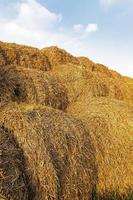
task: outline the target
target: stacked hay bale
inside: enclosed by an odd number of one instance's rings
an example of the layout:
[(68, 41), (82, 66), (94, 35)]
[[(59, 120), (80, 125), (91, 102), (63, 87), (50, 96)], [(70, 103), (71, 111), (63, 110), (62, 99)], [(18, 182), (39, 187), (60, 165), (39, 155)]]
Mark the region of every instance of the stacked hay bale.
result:
[(15, 50), (14, 50), (10, 47), (10, 43), (9, 45), (6, 43), (0, 42), (0, 66), (3, 65), (1, 66), (5, 65), (4, 66), (12, 62), (12, 63), (16, 63), (17, 61), (16, 53)]
[(106, 66), (102, 64), (96, 63), (95, 63), (88, 58), (86, 57), (78, 57), (78, 61), (79, 60), (81, 65), (83, 65), (88, 73), (91, 71), (92, 72), (102, 73), (103, 76), (114, 78), (112, 77), (116, 76), (120, 76), (120, 74), (112, 70), (111, 70)]
[[(57, 183), (57, 179), (55, 171), (50, 158), (45, 147), (43, 139), (42, 132), (38, 131), (37, 133), (32, 127), (32, 124), (27, 121), (21, 111), (17, 105), (14, 106), (8, 106), (1, 108), (0, 118), (1, 124), (3, 124), (4, 129), (12, 130), (8, 133), (12, 135), (9, 137), (14, 137), (18, 145), (18, 155), (19, 157), (19, 149), (22, 149), (25, 162), (18, 164), (22, 164), (22, 168), (26, 168), (24, 172), (28, 178), (29, 182), (28, 184), (31, 189), (27, 191), (29, 198), (23, 198), (25, 191), (17, 187), (17, 199), (32, 199), (38, 200), (47, 199), (51, 200), (56, 198)], [(12, 166), (11, 170), (6, 178), (7, 183), (9, 183), (9, 187), (10, 187), (8, 191), (5, 190), (6, 185), (3, 183), (1, 186), (2, 196), (9, 200), (15, 199), (16, 194), (14, 190), (10, 186), (14, 182), (10, 180), (12, 175), (12, 179), (17, 181), (21, 178), (21, 174), (17, 173), (12, 173), (13, 169), (15, 170), (17, 166), (16, 165), (15, 161), (12, 160)], [(13, 154), (16, 145), (15, 141), (11, 150), (10, 148), (10, 153)], [(11, 158), (7, 156), (6, 160), (7, 164)], [(2, 157), (4, 156), (3, 147), (1, 150)], [(5, 170), (4, 165), (1, 170), (3, 173)], [(10, 141), (13, 142), (13, 140)]]
[[(86, 83), (85, 79), (88, 79), (88, 86), (85, 87), (88, 89), (84, 89), (85, 93), (89, 96), (107, 96), (118, 99), (123, 100), (129, 103), (133, 103), (131, 92), (132, 94), (132, 89), (128, 85), (123, 79), (120, 74), (110, 70), (105, 66), (100, 64), (96, 64), (87, 58), (83, 57), (79, 57), (77, 58), (71, 55), (65, 51), (56, 47), (51, 47), (45, 48), (40, 51), (38, 49), (30, 47), (20, 45), (4, 43), (0, 42), (0, 55), (3, 56), (0, 60), (1, 64), (6, 65), (13, 64), (28, 68), (37, 68), (46, 71), (52, 67), (59, 66), (59, 72), (61, 76), (60, 69), (62, 72), (61, 65), (63, 69), (65, 64), (69, 65), (65, 70), (66, 72), (68, 69), (68, 76), (73, 76), (71, 75), (73, 68), (76, 69), (77, 65), (77, 71), (75, 76), (80, 73), (82, 74), (84, 73), (88, 73), (88, 77), (82, 78), (82, 80), (74, 82), (74, 86), (70, 86), (72, 82), (70, 79), (65, 79), (65, 83), (69, 81), (71, 82), (65, 85), (69, 87), (70, 92), (69, 99), (70, 103), (75, 101), (77, 97), (81, 94), (83, 90), (76, 88), (76, 84), (78, 88), (81, 82), (80, 88), (84, 88), (82, 83)], [(70, 71), (70, 63), (74, 65), (74, 67), (71, 64), (71, 72)], [(46, 61), (48, 62), (43, 63), (42, 59)], [(80, 67), (80, 72), (78, 71)], [(72, 80), (76, 78), (71, 78)]]
[(102, 64), (97, 63), (97, 65), (96, 63), (93, 69), (94, 72), (98, 72), (104, 74), (102, 75), (110, 78), (113, 78), (112, 71), (106, 66)]
[(44, 48), (41, 51), (43, 55), (47, 56), (48, 59), (52, 67), (54, 67), (58, 65), (62, 65), (71, 63), (74, 64), (79, 64), (79, 63), (78, 59), (67, 52), (66, 51), (55, 46), (50, 47)]
[(95, 97), (105, 97), (112, 98), (125, 101), (129, 103), (133, 103), (131, 95), (131, 93), (128, 86), (123, 79), (121, 75), (110, 70), (105, 66), (100, 64), (96, 64), (87, 58), (85, 57), (79, 57), (75, 58), (71, 56), (71, 55), (60, 49), (56, 47), (49, 47), (42, 50), (44, 53), (49, 59), (51, 66), (54, 66), (50, 72), (50, 74), (55, 74), (53, 75), (59, 78), (66, 87), (68, 91), (68, 96), (69, 102), (70, 104), (75, 102), (79, 98), (84, 98), (84, 94), (88, 96), (88, 98)]
[(24, 73), (27, 74), (28, 77), (31, 77), (32, 80), (36, 90), (37, 103), (44, 105), (47, 105), (51, 107), (63, 110), (66, 110), (68, 103), (68, 99), (67, 90), (60, 80), (57, 78), (53, 76), (46, 73), (44, 73), (40, 71), (28, 69), (23, 69)]
[(66, 109), (68, 103), (67, 96), (67, 92), (65, 88), (58, 79), (54, 77), (44, 73), (42, 71), (27, 69), (19, 67), (11, 66), (3, 66), (5, 67), (0, 67), (0, 102), (5, 102), (14, 101), (18, 103), (19, 103), (42, 104), (51, 106), (52, 107), (64, 110)]
[(127, 77), (123, 77), (126, 83), (127, 84), (131, 94), (132, 100), (133, 103), (133, 78)]
[[(31, 190), (29, 195), (30, 195), (34, 195), (33, 199), (37, 200), (50, 199), (48, 200), (59, 199), (69, 200), (72, 199), (83, 199), (85, 200), (92, 199), (92, 193), (95, 192), (95, 187), (97, 176), (97, 168), (95, 164), (95, 151), (91, 142), (88, 129), (78, 120), (76, 120), (62, 112), (51, 108), (45, 107), (41, 108), (39, 107), (35, 107), (30, 110), (28, 106), (26, 107), (19, 107), (12, 105), (1, 108), (0, 116), (0, 121), (3, 125), (3, 127), (9, 130), (12, 130), (11, 134), (16, 140), (20, 148), (23, 152), (25, 160), (25, 172), (28, 178)], [(2, 185), (3, 196), (7, 194), (4, 189), (5, 185)], [(21, 193), (21, 189), (18, 193), (18, 200)], [(6, 157), (8, 163), (9, 161), (10, 157)], [(7, 182), (9, 180), (10, 174), (7, 178)], [(12, 194), (12, 190), (7, 193)], [(14, 178), (14, 181), (16, 178), (16, 174)], [(11, 148), (11, 153), (13, 150)], [(30, 200), (32, 197), (30, 196)]]
[(15, 65), (28, 68), (34, 68), (39, 69), (45, 71), (49, 70), (51, 67), (47, 57), (40, 52), (39, 49), (31, 47), (20, 45), (13, 44), (0, 42), (0, 65)]
[(118, 101), (105, 98), (92, 98), (89, 102), (87, 98), (84, 101), (76, 103), (69, 108), (69, 112), (75, 117), (82, 120), (88, 126), (91, 135), (92, 141), (96, 150), (96, 158), (98, 169), (97, 174), (98, 172), (97, 189), (97, 198), (101, 200), (106, 199), (132, 199), (133, 197), (133, 151), (133, 107), (128, 105), (123, 102)]
[(51, 75), (53, 75), (58, 78), (67, 89), (68, 93), (68, 98), (69, 104), (70, 104), (76, 101), (78, 97), (82, 94), (83, 90), (84, 89), (86, 84), (87, 84), (87, 80), (84, 74), (84, 72), (82, 66), (70, 64), (66, 64), (68, 65), (59, 65), (53, 68), (49, 73)]
[[(106, 66), (101, 64), (97, 64), (85, 57), (80, 57), (77, 59), (79, 59), (82, 66), (84, 66), (85, 70), (88, 74), (89, 76), (88, 78), (92, 84), (89, 84), (93, 86), (94, 87), (90, 90), (94, 91), (94, 96), (108, 96), (111, 98), (120, 99), (118, 100), (123, 100), (131, 104), (133, 103), (132, 96), (132, 90), (130, 86), (128, 85), (123, 76), (122, 76), (118, 73), (115, 71), (111, 70)], [(107, 91), (108, 89), (108, 93)], [(86, 91), (85, 92), (86, 94)]]
[[(102, 97), (111, 98), (124, 101), (130, 104), (132, 104), (133, 103), (132, 99), (131, 92), (128, 86), (125, 82), (122, 77), (118, 79), (117, 78), (113, 78), (109, 77), (103, 75), (103, 73), (95, 72), (90, 73), (88, 74), (87, 81), (88, 82), (86, 86), (86, 87), (83, 92), (81, 97), (82, 99), (87, 96), (89, 97), (87, 98), (94, 97)], [(78, 99), (79, 101), (81, 100), (79, 99)]]
[(57, 77), (64, 84), (68, 91), (68, 96), (69, 104), (75, 103), (77, 101), (81, 101), (82, 98), (83, 100), (86, 95), (89, 99), (92, 97), (104, 97), (118, 99), (118, 100), (122, 100), (129, 103), (133, 103), (131, 95), (131, 93), (128, 86), (125, 82), (121, 76), (118, 80), (118, 78), (115, 78), (104, 75), (104, 73), (95, 71), (90, 71), (88, 72), (84, 66), (80, 65), (67, 64), (65, 65), (59, 65), (53, 68), (49, 73)]
[(77, 57), (77, 58), (79, 61), (80, 65), (84, 66), (86, 69), (86, 70), (90, 71), (88, 70), (93, 71), (93, 69), (95, 65), (95, 63), (91, 60), (86, 57), (80, 56), (82, 57)]
[(11, 101), (24, 102), (34, 102), (36, 98), (35, 88), (34, 87), (31, 78), (26, 76), (26, 75), (22, 73), (22, 70), (15, 69), (17, 68), (13, 66), (1, 66), (0, 69), (0, 101), (3, 102)]
[[(0, 42), (0, 103), (2, 103), (0, 109), (0, 199), (9, 200), (26, 200), (30, 199), (39, 200), (92, 200), (96, 199), (103, 200), (118, 199), (122, 200), (133, 199), (133, 120), (133, 83), (132, 79), (126, 78), (115, 72), (100, 64), (96, 64), (87, 58), (83, 57), (75, 57), (63, 50), (56, 47), (51, 47), (45, 48), (40, 51), (38, 49), (14, 44), (9, 44)], [(71, 116), (56, 109), (69, 112)], [(7, 104), (10, 102), (16, 102), (12, 104)], [(50, 72), (43, 72), (41, 70)]]
[(7, 199), (23, 200), (27, 200), (30, 199), (29, 196), (30, 186), (29, 188), (28, 178), (26, 175), (26, 168), (23, 152), (19, 147), (17, 142), (10, 131), (11, 130), (6, 129), (1, 123), (0, 128), (0, 175), (0, 199), (6, 200)]

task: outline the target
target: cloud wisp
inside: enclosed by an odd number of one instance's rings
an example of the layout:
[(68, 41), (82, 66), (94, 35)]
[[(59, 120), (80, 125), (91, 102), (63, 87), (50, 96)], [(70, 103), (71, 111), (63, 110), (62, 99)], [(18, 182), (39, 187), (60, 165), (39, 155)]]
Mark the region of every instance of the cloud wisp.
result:
[(93, 33), (98, 31), (98, 25), (93, 23), (92, 24), (88, 24), (85, 30), (87, 33)]
[(85, 26), (82, 24), (75, 24), (73, 27), (74, 31), (82, 34), (87, 33), (93, 33), (97, 32), (99, 28), (98, 29), (98, 24), (92, 23), (90, 23), (86, 26)]
[(73, 27), (73, 28), (75, 32), (82, 32), (84, 28), (84, 25), (82, 24), (75, 24)]

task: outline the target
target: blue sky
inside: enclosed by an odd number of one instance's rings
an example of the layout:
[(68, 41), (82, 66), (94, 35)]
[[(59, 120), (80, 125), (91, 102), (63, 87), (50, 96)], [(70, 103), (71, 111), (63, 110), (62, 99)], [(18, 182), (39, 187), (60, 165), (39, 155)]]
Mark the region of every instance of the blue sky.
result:
[(125, 75), (133, 76), (133, 4), (133, 0), (11, 0), (0, 0), (0, 40), (4, 41), (13, 42), (31, 45), (41, 48), (47, 46), (56, 45), (65, 49), (75, 55), (82, 55), (87, 56), (96, 62), (102, 63), (119, 72)]

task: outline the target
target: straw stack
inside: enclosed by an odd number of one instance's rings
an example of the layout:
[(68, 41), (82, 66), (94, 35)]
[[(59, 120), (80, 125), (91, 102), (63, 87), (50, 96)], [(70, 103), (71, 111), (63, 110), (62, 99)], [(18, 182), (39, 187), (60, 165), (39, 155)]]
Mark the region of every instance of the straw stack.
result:
[(96, 150), (96, 161), (98, 168), (98, 172), (97, 170), (98, 175), (97, 186), (97, 195), (98, 199), (112, 199), (129, 199), (131, 200), (133, 196), (133, 150), (133, 107), (128, 105), (121, 101), (113, 100), (105, 98), (92, 98), (89, 102), (87, 98), (83, 101), (79, 102), (70, 107), (68, 111), (75, 117), (82, 120), (87, 126), (90, 131), (92, 142)]
[[(28, 178), (30, 188), (29, 194), (31, 200), (33, 195), (35, 200), (44, 200), (42, 199), (53, 200), (62, 199), (66, 200), (83, 198), (84, 200), (92, 199), (92, 193), (95, 192), (95, 186), (97, 175), (97, 168), (95, 162), (95, 151), (91, 143), (91, 139), (89, 135), (89, 132), (85, 125), (78, 120), (76, 120), (62, 112), (51, 108), (45, 107), (42, 108), (36, 107), (29, 108), (28, 106), (19, 107), (15, 105), (9, 105), (1, 108), (0, 121), (3, 125), (4, 129), (11, 130), (8, 134), (15, 138), (14, 146), (10, 151), (11, 154), (17, 142), (18, 145), (18, 149), (22, 149), (23, 155), (25, 160), (22, 167), (26, 169), (24, 172)], [(2, 195), (7, 198), (6, 185), (2, 184)], [(9, 170), (9, 177), (7, 177), (7, 182), (12, 172), (13, 178), (13, 180), (18, 180), (18, 175), (16, 178), (16, 174)], [(8, 195), (14, 195), (12, 188), (8, 188)], [(18, 198), (21, 197), (21, 191), (18, 190)], [(18, 166), (14, 166), (15, 160), (12, 164), (13, 169)], [(7, 164), (11, 158), (7, 157)], [(18, 160), (20, 155), (18, 150)], [(2, 171), (6, 170), (3, 166)], [(24, 194), (27, 193), (23, 189)]]
[(17, 142), (13, 136), (10, 130), (6, 129), (1, 123), (0, 128), (0, 151), (1, 155), (0, 166), (0, 199), (7, 199), (24, 200), (28, 200), (29, 198), (29, 194), (30, 188), (28, 184), (28, 178), (26, 175), (26, 167), (22, 149), (20, 149)]
[(47, 74), (43, 73), (42, 71), (27, 69), (19, 67), (11, 66), (6, 66), (2, 67), (1, 65), (0, 70), (0, 102), (9, 102), (14, 101), (18, 103), (24, 103), (39, 104), (48, 105), (52, 107), (64, 110), (66, 109), (68, 103), (67, 96), (67, 91), (60, 81), (56, 78)]
[(47, 57), (40, 52), (39, 49), (31, 47), (21, 45), (6, 43), (0, 42), (0, 65), (14, 65), (29, 68), (34, 68), (39, 69), (45, 71), (49, 70), (51, 67)]
[(79, 64), (79, 63), (78, 59), (67, 52), (66, 51), (55, 46), (50, 46), (52, 47), (43, 48), (41, 51), (43, 55), (47, 56), (48, 59), (52, 67), (52, 68), (58, 65), (62, 65), (71, 63), (74, 64)]
[[(59, 65), (53, 68), (49, 73), (50, 74), (55, 76), (64, 84), (68, 91), (68, 96), (69, 104), (74, 103), (77, 101), (80, 101), (81, 97), (83, 100), (86, 95), (88, 97), (86, 98), (97, 97), (103, 97), (112, 98), (125, 101), (126, 102), (130, 104), (132, 104), (133, 103), (131, 90), (126, 82), (121, 75), (118, 79), (118, 76), (110, 77), (112, 76), (107, 75), (105, 75), (109, 73), (87, 70), (83, 65), (79, 65), (68, 64), (64, 65)], [(100, 70), (103, 71), (105, 70)]]

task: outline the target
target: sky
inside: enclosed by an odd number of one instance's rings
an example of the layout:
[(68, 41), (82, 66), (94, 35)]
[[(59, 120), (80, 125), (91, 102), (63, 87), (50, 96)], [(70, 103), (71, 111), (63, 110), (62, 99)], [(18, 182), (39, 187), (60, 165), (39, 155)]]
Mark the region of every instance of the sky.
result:
[(133, 5), (133, 0), (0, 0), (0, 41), (13, 42), (21, 44), (25, 44), (41, 48), (55, 45), (66, 50), (76, 56), (87, 56), (95, 62), (107, 65), (108, 67), (128, 76), (133, 77)]

